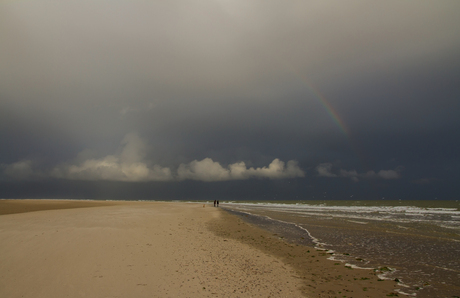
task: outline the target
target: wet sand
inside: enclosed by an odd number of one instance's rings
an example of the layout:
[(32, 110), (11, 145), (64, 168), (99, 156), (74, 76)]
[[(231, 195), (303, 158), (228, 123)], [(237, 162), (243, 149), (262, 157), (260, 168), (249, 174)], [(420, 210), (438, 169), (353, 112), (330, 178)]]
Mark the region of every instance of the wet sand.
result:
[(324, 216), (319, 211), (317, 216), (293, 212), (277, 212), (253, 208), (249, 212), (256, 215), (238, 211), (230, 211), (250, 223), (261, 227), (284, 238), (288, 242), (332, 250), (330, 257), (333, 261), (369, 269), (364, 271), (375, 271), (380, 278), (396, 281), (393, 290), (401, 296), (405, 295), (421, 297), (457, 297), (460, 292), (458, 259), (460, 248), (457, 234), (448, 229), (424, 222), (414, 222), (396, 223), (363, 219), (351, 219), (338, 217)]
[(298, 239), (294, 241), (283, 237), (284, 233), (275, 233), (260, 228), (244, 219), (239, 218), (235, 221), (235, 215), (227, 213), (210, 223), (210, 229), (222, 237), (233, 239), (252, 246), (265, 253), (275, 256), (283, 263), (294, 268), (295, 274), (291, 275), (291, 279), (303, 281), (303, 292), (309, 297), (376, 297), (399, 296), (394, 290), (399, 285), (394, 281), (380, 280), (376, 272), (369, 270), (355, 269), (348, 267), (343, 263), (331, 261), (327, 259), (330, 255), (325, 251), (315, 249), (311, 246), (306, 246), (308, 239)]
[[(328, 254), (308, 247), (288, 243), (279, 237), (245, 222), (219, 208), (195, 203), (121, 202), (55, 201), (12, 201), (2, 200), (0, 206), (3, 214), (0, 219), (0, 297), (7, 297), (303, 297), (385, 297), (393, 292), (394, 281), (379, 281), (374, 273), (362, 270), (349, 269), (326, 259)], [(20, 213), (21, 204), (26, 212)], [(58, 205), (66, 209), (56, 209)]]

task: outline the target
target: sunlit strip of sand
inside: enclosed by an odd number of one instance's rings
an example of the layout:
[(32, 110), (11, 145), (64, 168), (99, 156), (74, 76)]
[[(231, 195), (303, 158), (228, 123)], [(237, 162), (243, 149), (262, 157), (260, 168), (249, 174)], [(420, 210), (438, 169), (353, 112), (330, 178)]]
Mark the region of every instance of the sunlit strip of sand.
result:
[[(10, 212), (0, 216), (0, 297), (270, 297), (302, 297), (301, 289), (304, 285), (301, 279), (293, 277), (295, 273), (293, 267), (287, 265), (274, 256), (231, 237), (218, 236), (209, 229), (210, 225), (219, 224), (223, 213), (219, 208), (192, 203), (120, 202), (95, 202), (96, 208), (78, 208), (78, 201), (70, 209), (40, 208), (24, 213)], [(81, 202), (82, 207), (88, 207), (89, 202)], [(54, 201), (54, 205), (62, 203)], [(27, 210), (26, 202), (22, 202)]]

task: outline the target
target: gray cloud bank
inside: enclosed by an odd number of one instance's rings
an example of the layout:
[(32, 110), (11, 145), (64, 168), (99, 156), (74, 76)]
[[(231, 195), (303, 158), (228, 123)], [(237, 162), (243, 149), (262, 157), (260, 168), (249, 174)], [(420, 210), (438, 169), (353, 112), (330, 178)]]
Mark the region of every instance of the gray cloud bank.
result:
[(43, 174), (38, 172), (34, 171), (33, 166), (33, 162), (30, 160), (22, 160), (9, 164), (4, 164), (0, 165), (0, 169), (3, 169), (3, 174), (4, 176), (19, 180), (25, 179), (38, 178), (43, 177)]
[(47, 175), (42, 172), (34, 171), (31, 160), (24, 160), (3, 166), (3, 173), (5, 177), (19, 180), (37, 178), (44, 178), (48, 177), (62, 179), (96, 181), (100, 180), (134, 182), (151, 181), (179, 181), (188, 179), (208, 182), (215, 181), (241, 180), (253, 178), (284, 179), (289, 178), (304, 177), (304, 173), (299, 167), (298, 162), (291, 160), (286, 163), (275, 158), (267, 167), (248, 168), (243, 161), (231, 164), (226, 167), (208, 157), (200, 161), (195, 160), (187, 164), (181, 163), (175, 175), (169, 167), (164, 167), (157, 165), (150, 165), (145, 159), (145, 145), (142, 139), (136, 134), (130, 133), (123, 138), (121, 154), (115, 155), (109, 155), (102, 158), (93, 158), (82, 161), (77, 164), (63, 163), (53, 168)]
[(208, 182), (217, 181), (240, 180), (255, 178), (282, 179), (300, 177), (304, 177), (304, 173), (299, 167), (296, 161), (290, 160), (286, 164), (278, 159), (273, 160), (267, 167), (249, 168), (242, 162), (231, 164), (226, 167), (222, 166), (219, 162), (215, 162), (210, 158), (206, 158), (200, 161), (195, 160), (187, 164), (180, 164), (177, 170), (177, 175), (174, 175), (172, 170), (168, 167), (162, 167), (158, 165), (154, 165), (150, 168), (145, 162), (125, 162), (117, 156), (110, 155), (101, 159), (96, 159), (88, 160), (79, 165), (61, 165), (54, 169), (51, 173), (50, 177), (77, 180), (100, 180), (123, 181), (135, 182), (146, 181), (179, 181), (188, 179)]
[(399, 167), (394, 170), (381, 170), (377, 172), (372, 170), (364, 173), (359, 173), (355, 170), (348, 170), (340, 169), (337, 174), (332, 171), (333, 166), (332, 163), (322, 163), (317, 166), (316, 169), (318, 176), (323, 177), (342, 177), (349, 178), (353, 181), (358, 182), (360, 178), (369, 179), (397, 179), (401, 178), (401, 173), (402, 167)]
[(194, 161), (187, 165), (183, 164), (180, 165), (178, 171), (178, 179), (189, 179), (207, 181), (244, 180), (242, 179), (257, 178), (282, 179), (289, 178), (304, 177), (304, 173), (299, 167), (297, 162), (292, 160), (287, 162), (287, 165), (278, 159), (273, 160), (268, 167), (256, 168), (247, 168), (245, 162), (240, 162), (228, 165), (228, 168), (223, 167), (218, 163), (209, 158), (207, 158), (200, 161)]

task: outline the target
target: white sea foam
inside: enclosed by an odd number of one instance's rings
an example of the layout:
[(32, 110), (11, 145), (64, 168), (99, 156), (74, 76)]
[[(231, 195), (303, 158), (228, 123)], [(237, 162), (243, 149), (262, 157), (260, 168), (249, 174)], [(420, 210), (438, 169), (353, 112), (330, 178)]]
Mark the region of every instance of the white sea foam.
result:
[(369, 224), (366, 222), (356, 221), (352, 220), (348, 220), (348, 222), (356, 223), (361, 224)]
[(425, 208), (414, 206), (328, 206), (324, 204), (313, 205), (307, 204), (291, 204), (259, 202), (253, 203), (248, 203), (234, 202), (235, 201), (227, 203), (243, 206), (254, 207), (274, 208), (278, 211), (283, 210), (301, 210), (324, 211), (341, 211), (345, 212), (368, 213), (398, 213), (396, 214), (405, 213), (428, 214), (440, 214), (460, 216), (460, 212), (455, 208)]
[(241, 213), (243, 213), (254, 216), (264, 217), (272, 221), (280, 222), (286, 224), (293, 225), (297, 227), (306, 232), (308, 236), (312, 241), (315, 245), (315, 247), (313, 248), (320, 250), (327, 250), (322, 246), (326, 246), (329, 244), (323, 243), (317, 238), (311, 235), (311, 233), (305, 228), (295, 223), (285, 221), (271, 218), (272, 217), (266, 216), (261, 216), (256, 214), (248, 213), (250, 212), (245, 212), (240, 210)]
[(348, 267), (355, 269), (371, 270), (375, 269), (374, 268), (370, 268), (362, 267), (355, 265), (347, 263), (345, 263), (345, 266)]
[(303, 216), (321, 216), (322, 219), (333, 218), (342, 218), (352, 222), (360, 223), (364, 224), (363, 220), (372, 221), (388, 221), (400, 223), (404, 223), (425, 222), (452, 229), (460, 229), (460, 212), (455, 208), (432, 208), (412, 206), (328, 206), (324, 204), (313, 205), (307, 204), (291, 204), (258, 202), (256, 203), (241, 203), (233, 202), (228, 204), (243, 210), (257, 209), (261, 210), (281, 212)]
[(402, 295), (416, 297), (416, 293), (408, 293), (404, 292), (400, 289), (395, 289), (395, 293), (396, 291), (397, 293)]

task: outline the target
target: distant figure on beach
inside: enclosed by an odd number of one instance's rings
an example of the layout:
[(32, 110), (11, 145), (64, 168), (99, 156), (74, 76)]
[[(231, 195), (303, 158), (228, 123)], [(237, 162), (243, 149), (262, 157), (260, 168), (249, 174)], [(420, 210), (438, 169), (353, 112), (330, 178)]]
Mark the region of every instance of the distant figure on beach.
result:
[(214, 207), (216, 207), (216, 200), (214, 200)]
[(219, 201), (217, 199), (217, 207), (219, 207)]

